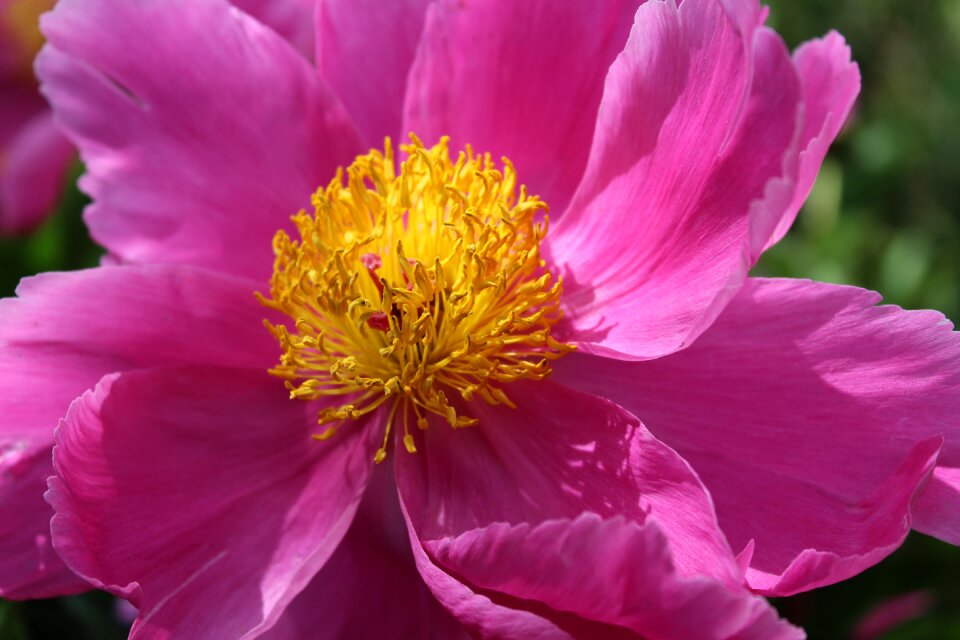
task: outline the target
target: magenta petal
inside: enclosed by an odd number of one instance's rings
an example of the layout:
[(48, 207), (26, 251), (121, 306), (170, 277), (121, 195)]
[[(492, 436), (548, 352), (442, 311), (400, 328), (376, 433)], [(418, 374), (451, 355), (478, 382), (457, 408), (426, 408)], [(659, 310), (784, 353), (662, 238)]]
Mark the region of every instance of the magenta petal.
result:
[(11, 598), (49, 597), (78, 590), (50, 546), (49, 534), (52, 511), (42, 498), (48, 476), (52, 473), (50, 452), (55, 427), (72, 400), (94, 384), (105, 373), (116, 370), (120, 365), (116, 359), (95, 353), (70, 353), (49, 345), (15, 346), (4, 344), (1, 336), (2, 352), (0, 359), (0, 495), (0, 539), (2, 543), (2, 565), (0, 569), (0, 597)]
[[(630, 363), (573, 355), (557, 362), (555, 373), (561, 382), (613, 399), (639, 416), (655, 435), (681, 453), (695, 468), (716, 502), (721, 525), (735, 550), (756, 542), (747, 576), (752, 587), (769, 594), (785, 595), (845, 579), (882, 559), (902, 542), (911, 524), (911, 505), (922, 530), (954, 540), (960, 520), (960, 487), (949, 483), (960, 463), (957, 427), (960, 408), (960, 338), (938, 312), (907, 312), (892, 306), (875, 306), (880, 296), (860, 289), (804, 281), (751, 279), (708, 331), (686, 350), (655, 361)], [(920, 492), (936, 464), (941, 465), (931, 484), (932, 500)]]
[[(750, 586), (759, 592), (770, 595), (789, 595), (842, 581), (879, 562), (900, 546), (910, 530), (910, 507), (916, 496), (930, 477), (941, 449), (942, 441), (938, 436), (919, 443), (911, 449), (894, 473), (869, 494), (849, 501), (839, 509), (835, 503), (837, 497), (831, 496), (818, 508), (804, 503), (809, 497), (809, 488), (791, 491), (784, 487), (776, 499), (798, 503), (790, 514), (793, 518), (808, 516), (804, 527), (833, 527), (811, 535), (807, 532), (778, 539), (779, 547), (755, 555), (746, 575)], [(753, 497), (759, 500), (770, 499), (771, 488), (783, 484), (758, 472), (751, 483), (743, 483), (742, 479), (734, 478), (728, 489), (741, 484), (740, 500), (751, 500), (750, 489), (754, 489)], [(769, 483), (766, 490), (756, 491), (757, 481)], [(802, 545), (810, 545), (797, 555), (791, 556)], [(781, 568), (784, 561), (790, 562), (785, 571)]]
[[(0, 148), (6, 148), (19, 133), (27, 123), (48, 109), (42, 97), (30, 83), (18, 82), (0, 82)], [(0, 42), (0, 65), (2, 65), (2, 42)]]
[(130, 600), (141, 612), (131, 638), (178, 637), (206, 638), (251, 637), (273, 625), (286, 606), (326, 562), (348, 528), (367, 481), (375, 444), (363, 422), (342, 430), (336, 441), (321, 444), (310, 439), (307, 431), (315, 416), (309, 404), (289, 400), (281, 383), (264, 373), (208, 367), (157, 368), (110, 376), (74, 404), (58, 432), (53, 462), (58, 476), (52, 478), (48, 498), (57, 513), (52, 522), (55, 549), (69, 566), (93, 583)]
[(116, 3), (109, 0), (64, 0), (42, 21), (49, 43), (38, 57), (37, 70), (60, 125), (78, 147), (88, 171), (80, 186), (95, 199), (85, 214), (93, 236), (118, 259), (131, 262), (175, 262), (195, 264), (266, 280), (273, 265), (271, 238), (279, 227), (290, 226), (289, 217), (310, 204), (310, 194), (333, 177), (335, 170), (361, 150), (359, 139), (343, 108), (306, 60), (276, 33), (221, 0), (181, 0)]
[[(518, 409), (472, 402), (462, 410), (481, 421), (480, 428), (452, 431), (441, 423), (418, 435), (418, 455), (398, 454), (396, 462), (401, 498), (422, 540), (446, 537), (498, 522), (535, 524), (553, 518), (574, 518), (586, 510), (606, 518), (621, 515), (642, 521), (651, 513), (670, 539), (674, 557), (683, 574), (711, 575), (735, 585), (741, 581), (726, 541), (716, 526), (712, 503), (698, 479), (681, 457), (653, 437), (635, 417), (610, 402), (547, 382), (514, 382), (508, 389)], [(431, 515), (444, 513), (442, 520)]]
[(937, 599), (933, 592), (925, 590), (917, 590), (885, 599), (872, 605), (871, 609), (859, 619), (850, 636), (852, 640), (878, 640), (895, 635), (896, 628), (914, 620), (922, 619), (934, 609)]
[[(206, 270), (180, 266), (146, 265), (142, 266), (103, 267), (67, 273), (49, 273), (23, 280), (18, 288), (18, 297), (0, 300), (0, 343), (15, 353), (31, 348), (41, 352), (81, 355), (92, 359), (113, 358), (116, 369), (173, 363), (190, 362), (264, 370), (275, 364), (277, 344), (261, 322), (270, 314), (253, 296), (259, 283)], [(4, 357), (4, 368), (9, 365), (11, 373), (32, 371), (28, 355)], [(57, 378), (48, 368), (48, 378)], [(61, 367), (69, 365), (67, 357)]]
[(767, 246), (777, 243), (788, 230), (810, 191), (829, 146), (837, 135), (848, 116), (860, 89), (860, 75), (858, 66), (851, 59), (851, 53), (842, 36), (834, 31), (823, 38), (810, 41), (798, 48), (793, 57), (804, 86), (804, 127), (801, 133), (801, 150), (799, 172), (793, 198), (769, 240)]
[(315, 0), (230, 0), (231, 4), (240, 8), (281, 35), (310, 60), (314, 57), (314, 26)]
[(708, 326), (739, 287), (766, 239), (757, 229), (770, 229), (792, 198), (789, 160), (794, 159), (801, 102), (800, 81), (785, 46), (772, 31), (758, 27), (761, 12), (755, 2), (739, 2), (734, 13), (713, 0), (687, 0), (677, 10), (671, 2), (648, 2), (638, 10), (630, 40), (608, 74), (587, 170), (569, 210), (549, 237), (552, 255), (565, 279), (565, 307), (569, 323), (567, 339), (578, 342), (581, 350), (624, 359), (650, 359), (685, 347)]
[(369, 147), (380, 147), (387, 135), (404, 140), (409, 131), (401, 131), (401, 118), (408, 76), (423, 29), (426, 10), (433, 0), (320, 0), (317, 4), (317, 64), (322, 75), (336, 92), (350, 112)]
[(412, 70), (405, 109), (404, 128), (431, 142), (443, 135), (450, 135), (455, 148), (470, 143), (478, 151), (507, 156), (516, 165), (521, 182), (547, 202), (556, 216), (563, 212), (584, 170), (607, 68), (622, 49), (639, 0), (598, 0), (587, 3), (528, 0), (521, 2), (498, 0), (444, 0), (434, 5), (429, 12), (423, 38)]
[(605, 520), (594, 514), (584, 514), (573, 520), (551, 520), (535, 526), (495, 524), (429, 545), (436, 561), (476, 588), (525, 601), (542, 603), (544, 613), (575, 638), (626, 637), (626, 629), (647, 638), (666, 640), (746, 638), (766, 640), (804, 637), (802, 631), (779, 619), (774, 609), (763, 599), (743, 590), (732, 590), (708, 579), (678, 577), (671, 558), (669, 545), (656, 524), (633, 521), (618, 517)]
[(531, 638), (541, 640), (564, 640), (573, 638), (546, 617), (510, 603), (498, 603), (486, 595), (474, 590), (436, 564), (427, 553), (411, 525), (410, 539), (417, 567), (424, 581), (435, 595), (463, 626), (469, 630), (472, 637), (488, 639)]
[(0, 234), (16, 234), (28, 232), (38, 226), (54, 211), (66, 181), (66, 175), (74, 153), (72, 146), (54, 125), (50, 112), (44, 110), (28, 122), (0, 153), (3, 159), (0, 168)]
[(930, 481), (914, 506), (914, 514), (913, 528), (929, 535), (934, 536), (955, 545), (960, 546), (960, 518), (957, 513), (960, 503), (960, 466), (956, 458), (956, 437), (948, 439), (947, 447), (948, 455), (942, 456), (940, 462), (943, 466), (936, 468)]
[(50, 448), (45, 447), (32, 451), (17, 449), (14, 444), (0, 445), (0, 597), (11, 599), (43, 598), (80, 592), (89, 589), (89, 585), (67, 568), (53, 550), (50, 541), (50, 521), (53, 512), (42, 497), (47, 484), (47, 479), (53, 472)]
[(48, 580), (56, 564), (49, 546), (49, 522), (53, 512), (42, 498), (50, 468), (54, 429), (72, 401), (110, 372), (167, 363), (203, 362), (265, 370), (275, 360), (276, 344), (259, 322), (264, 313), (252, 296), (252, 282), (186, 267), (114, 267), (60, 274), (47, 274), (21, 282), (18, 298), (0, 300), (0, 522), (17, 531), (4, 536), (4, 560), (19, 568), (0, 571), (0, 595), (7, 597), (36, 597), (54, 595), (56, 589)]
[(316, 637), (321, 628), (323, 638), (348, 638), (352, 640), (380, 640), (387, 638), (451, 640), (468, 638), (464, 631), (439, 604), (427, 588), (416, 569), (403, 517), (398, 503), (392, 471), (388, 465), (380, 465), (375, 469), (356, 515), (346, 535), (333, 555), (310, 583), (287, 608), (277, 624), (263, 636), (264, 640), (299, 640)]
[[(31, 83), (6, 80), (0, 81), (0, 234), (14, 234), (28, 231), (41, 222), (53, 207), (62, 187), (64, 176), (57, 168), (62, 162), (64, 166), (70, 157), (59, 154), (56, 138), (63, 139), (51, 126), (48, 107)], [(3, 53), (0, 41), (0, 58)]]
[(161, 266), (105, 267), (68, 273), (50, 273), (23, 280), (17, 290), (18, 297), (0, 300), (0, 439), (0, 445), (20, 450), (52, 444), (54, 428), (72, 401), (108, 373), (135, 368), (178, 363), (208, 363), (266, 371), (276, 360), (276, 343), (260, 323), (267, 313), (253, 297), (253, 282), (191, 267)]
[(438, 543), (499, 523), (537, 526), (551, 519), (575, 519), (586, 511), (605, 519), (621, 516), (638, 523), (655, 522), (669, 544), (674, 569), (679, 576), (700, 578), (734, 592), (743, 592), (742, 575), (714, 517), (712, 504), (698, 478), (678, 455), (652, 437), (634, 417), (612, 403), (546, 382), (532, 383), (515, 382), (508, 390), (519, 408), (491, 407), (477, 401), (461, 408), (481, 421), (479, 427), (454, 431), (439, 423), (415, 436), (418, 453), (412, 456), (400, 450), (396, 455), (397, 477), (419, 568), (436, 596), (472, 631), (495, 636), (514, 626), (537, 628), (547, 620), (538, 608), (500, 600), (493, 594), (478, 589), (432, 555)]

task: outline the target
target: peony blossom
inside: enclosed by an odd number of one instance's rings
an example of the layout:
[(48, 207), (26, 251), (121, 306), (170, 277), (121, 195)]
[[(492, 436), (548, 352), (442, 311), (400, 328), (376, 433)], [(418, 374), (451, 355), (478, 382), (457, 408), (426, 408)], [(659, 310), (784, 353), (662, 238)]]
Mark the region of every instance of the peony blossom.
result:
[(912, 527), (950, 541), (959, 539), (955, 450), (960, 342), (941, 314), (878, 306), (878, 295), (851, 287), (747, 276), (759, 255), (787, 232), (856, 96), (860, 77), (842, 37), (833, 33), (789, 53), (753, 0), (555, 2), (548, 0), (318, 1), (316, 67), (273, 31), (220, 0), (63, 0), (43, 22), (48, 42), (37, 64), (44, 92), (89, 169), (80, 186), (93, 198), (86, 222), (110, 256), (103, 268), (30, 278), (0, 308), (3, 362), (4, 512), (20, 518), (3, 560), (54, 580), (46, 537), (49, 514), (31, 490), (47, 478), (57, 419), (50, 492), (53, 548), (75, 575), (130, 601), (140, 612), (131, 637), (628, 638), (797, 638), (803, 632), (780, 619), (762, 596), (792, 594), (848, 578), (893, 552)]
[(38, 92), (32, 69), (32, 63), (43, 42), (37, 18), (54, 5), (54, 0), (0, 0), (0, 235), (26, 232), (38, 225), (54, 208), (66, 179), (66, 174), (73, 157), (73, 150), (70, 144), (54, 125), (49, 108)]

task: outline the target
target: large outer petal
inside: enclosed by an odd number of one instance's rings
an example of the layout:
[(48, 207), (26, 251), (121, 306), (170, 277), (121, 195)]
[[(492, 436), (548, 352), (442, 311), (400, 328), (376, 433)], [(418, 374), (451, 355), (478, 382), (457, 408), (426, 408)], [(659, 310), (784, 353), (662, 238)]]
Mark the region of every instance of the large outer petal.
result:
[(363, 421), (343, 430), (336, 441), (320, 445), (309, 437), (308, 428), (316, 416), (308, 403), (289, 400), (281, 382), (264, 373), (211, 367), (154, 368), (110, 376), (74, 403), (57, 433), (54, 461), (56, 473), (47, 497), (57, 512), (51, 524), (55, 549), (69, 566), (92, 583), (131, 600), (141, 611), (130, 638), (252, 638), (275, 623), (284, 609), (329, 558), (347, 530), (367, 482), (376, 438)]
[(667, 640), (752, 638), (756, 640), (793, 639), (804, 637), (800, 630), (780, 620), (775, 611), (761, 598), (728, 589), (714, 581), (698, 577), (680, 578), (673, 565), (669, 545), (657, 525), (616, 517), (605, 520), (590, 512), (571, 520), (550, 520), (536, 526), (497, 524), (431, 545), (437, 562), (479, 590), (501, 594), (532, 604), (531, 598), (540, 603), (546, 615), (555, 620), (567, 633), (576, 638), (637, 638)]
[(572, 637), (540, 612), (531, 611), (527, 608), (500, 601), (495, 594), (484, 594), (443, 569), (427, 553), (414, 528), (411, 524), (409, 536), (417, 568), (423, 579), (437, 598), (475, 638), (498, 639), (523, 638), (533, 640), (563, 640)]
[(552, 234), (550, 245), (555, 262), (566, 279), (565, 303), (570, 325), (569, 339), (579, 342), (583, 350), (626, 359), (646, 359), (684, 348), (707, 327), (742, 283), (772, 228), (792, 199), (802, 98), (799, 76), (784, 45), (772, 31), (759, 26), (762, 15), (756, 2), (735, 2), (735, 12), (717, 0), (686, 0), (678, 10), (671, 2), (648, 2), (639, 9), (630, 39), (608, 74), (587, 170), (569, 209)]
[(480, 152), (491, 152), (495, 158), (505, 154), (516, 165), (522, 183), (544, 199), (558, 215), (564, 210), (584, 170), (606, 71), (626, 41), (631, 19), (640, 0), (599, 0), (587, 3), (532, 0), (521, 2), (498, 0), (441, 0), (430, 9), (422, 41), (410, 76), (403, 131), (412, 131), (429, 142), (449, 134), (455, 147), (469, 143)]
[(842, 36), (834, 31), (822, 38), (806, 42), (798, 48), (793, 57), (804, 86), (804, 125), (801, 135), (799, 169), (793, 198), (767, 242), (767, 247), (780, 240), (790, 227), (811, 189), (823, 160), (831, 143), (840, 131), (850, 112), (860, 89), (860, 74), (858, 66), (851, 59), (851, 53)]
[(400, 137), (409, 133), (401, 130), (401, 119), (408, 76), (423, 29), (426, 11), (432, 0), (319, 0), (317, 7), (316, 47), (317, 65), (323, 77), (329, 82), (350, 112), (369, 147), (379, 147), (387, 136)]
[(264, 314), (252, 295), (252, 282), (186, 267), (113, 267), (61, 274), (48, 274), (22, 281), (17, 298), (0, 300), (0, 538), (4, 541), (0, 574), (0, 595), (9, 598), (43, 597), (80, 589), (80, 584), (53, 554), (49, 544), (49, 522), (53, 512), (41, 497), (52, 471), (50, 450), (55, 427), (72, 401), (110, 372), (167, 363), (217, 363), (262, 371), (274, 362), (276, 344), (259, 323)]
[(263, 636), (264, 640), (301, 640), (308, 638), (319, 640), (403, 640), (425, 638), (433, 640), (467, 640), (466, 632), (440, 605), (427, 588), (416, 569), (397, 495), (397, 490), (390, 465), (380, 465), (375, 468), (356, 515), (344, 539), (324, 567), (290, 605), (275, 626)]
[(50, 540), (50, 522), (53, 512), (42, 498), (48, 479), (53, 473), (50, 446), (32, 449), (20, 448), (15, 444), (3, 443), (0, 447), (0, 596), (9, 599), (27, 599), (51, 597), (81, 592), (90, 588), (87, 583), (67, 568), (53, 550)]
[(720, 523), (736, 550), (755, 540), (755, 549), (747, 575), (751, 586), (768, 594), (785, 595), (845, 579), (880, 560), (902, 542), (910, 527), (912, 502), (939, 459), (941, 479), (937, 501), (920, 500), (914, 505), (921, 530), (956, 541), (960, 510), (960, 483), (949, 481), (960, 465), (960, 338), (938, 312), (906, 312), (891, 306), (875, 306), (880, 296), (857, 288), (787, 280), (750, 280), (709, 331), (687, 350), (655, 361), (630, 363), (573, 355), (557, 363), (556, 374), (562, 382), (608, 397), (633, 411), (656, 434), (690, 461), (716, 500)]
[(77, 145), (88, 170), (80, 185), (95, 200), (85, 214), (93, 237), (124, 262), (185, 262), (265, 279), (272, 269), (271, 239), (278, 228), (289, 226), (289, 217), (309, 204), (310, 195), (361, 149), (359, 139), (343, 108), (306, 60), (280, 36), (222, 0), (146, 0), (118, 3), (107, 0), (63, 0), (42, 22), (49, 43), (38, 57), (37, 70), (60, 125)]
[[(611, 403), (548, 383), (514, 383), (509, 390), (519, 408), (491, 407), (476, 402), (462, 408), (480, 420), (480, 427), (453, 432), (439, 420), (416, 438), (418, 453), (412, 456), (399, 448), (395, 455), (401, 498), (411, 526), (411, 540), (422, 575), (439, 599), (473, 632), (488, 637), (507, 637), (520, 631), (535, 637), (550, 637), (549, 623), (565, 629), (563, 616), (549, 610), (550, 600), (532, 585), (525, 593), (501, 593), (491, 585), (474, 584), (463, 572), (482, 570), (482, 566), (448, 566), (435, 553), (444, 545), (455, 544), (471, 531), (496, 536), (500, 524), (535, 527), (553, 519), (571, 520), (588, 511), (602, 518), (622, 517), (638, 523), (654, 522), (670, 545), (671, 573), (703, 579), (732, 594), (749, 597), (743, 589), (741, 574), (714, 518), (712, 503), (697, 478), (680, 457), (651, 436), (635, 418)], [(590, 613), (595, 622), (619, 624), (608, 616), (623, 603), (608, 601), (609, 610)]]
[[(125, 368), (184, 362), (264, 370), (273, 364), (279, 351), (275, 341), (262, 325), (263, 318), (272, 315), (253, 295), (259, 283), (202, 269), (170, 265), (139, 265), (135, 266), (108, 266), (73, 272), (43, 274), (22, 280), (17, 290), (17, 298), (0, 299), (0, 344), (14, 355), (4, 358), (4, 364), (28, 377), (33, 372), (31, 358), (58, 350), (64, 356), (58, 374), (69, 370), (70, 356), (109, 357)], [(30, 396), (9, 399), (11, 405)], [(3, 419), (10, 419), (10, 412), (4, 412)], [(26, 352), (35, 348), (38, 355)]]

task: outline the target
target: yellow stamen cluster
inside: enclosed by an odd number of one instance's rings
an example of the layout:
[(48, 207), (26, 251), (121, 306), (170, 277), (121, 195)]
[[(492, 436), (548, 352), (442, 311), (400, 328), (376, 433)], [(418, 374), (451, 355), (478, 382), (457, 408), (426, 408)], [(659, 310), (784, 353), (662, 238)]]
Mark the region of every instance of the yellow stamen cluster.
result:
[(271, 372), (285, 379), (292, 398), (314, 400), (330, 396), (342, 396), (342, 403), (319, 412), (319, 424), (328, 427), (314, 438), (327, 439), (342, 425), (390, 403), (383, 444), (374, 459), (384, 460), (393, 423), (402, 421), (405, 449), (416, 451), (408, 423), (427, 429), (427, 414), (437, 414), (453, 427), (473, 426), (478, 420), (457, 412), (450, 395), (515, 407), (502, 386), (519, 379), (541, 380), (550, 374), (550, 361), (573, 349), (551, 337), (551, 328), (560, 317), (561, 282), (550, 275), (540, 254), (540, 244), (547, 231), (546, 204), (519, 187), (514, 167), (504, 158), (502, 173), (488, 155), (476, 156), (469, 148), (452, 162), (446, 139), (429, 149), (413, 136), (413, 143), (400, 147), (407, 156), (397, 173), (391, 143), (360, 158), (313, 197), (314, 215), (301, 212), (293, 218), (300, 239), (295, 240), (280, 230), (273, 241), (276, 258), (269, 299), (260, 296), (263, 303), (291, 318), (289, 324), (267, 324), (282, 346), (281, 361)]

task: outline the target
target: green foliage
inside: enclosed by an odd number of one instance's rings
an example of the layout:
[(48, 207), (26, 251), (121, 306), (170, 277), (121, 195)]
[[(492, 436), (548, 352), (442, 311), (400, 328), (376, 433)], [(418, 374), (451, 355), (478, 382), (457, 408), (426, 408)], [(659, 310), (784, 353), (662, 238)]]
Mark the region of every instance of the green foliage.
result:
[(29, 637), (20, 617), (17, 603), (0, 600), (0, 639), (7, 640), (28, 640)]
[(960, 179), (960, 77), (955, 64), (960, 58), (960, 3), (955, 0), (930, 0), (925, 2), (808, 0), (801, 2), (774, 0), (770, 20), (791, 46), (834, 27), (846, 36), (863, 74), (863, 90), (850, 122), (833, 149), (803, 213), (788, 237), (764, 258), (757, 271), (762, 274), (804, 277), (862, 286), (882, 292), (888, 302), (911, 308), (937, 308), (954, 320), (960, 318)]
[(81, 212), (89, 201), (77, 188), (76, 181), (82, 171), (78, 163), (70, 178), (58, 211), (37, 230), (23, 238), (0, 238), (0, 296), (13, 296), (16, 285), (23, 277), (48, 271), (72, 270), (95, 265), (103, 251), (91, 241), (81, 218)]

